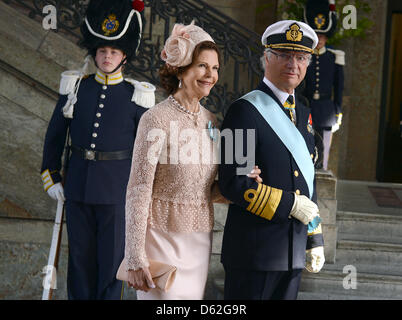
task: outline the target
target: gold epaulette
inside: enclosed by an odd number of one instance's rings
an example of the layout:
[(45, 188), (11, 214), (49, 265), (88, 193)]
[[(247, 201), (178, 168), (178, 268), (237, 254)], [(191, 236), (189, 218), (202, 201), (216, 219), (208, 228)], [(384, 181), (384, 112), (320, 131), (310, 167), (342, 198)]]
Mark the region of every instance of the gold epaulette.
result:
[(345, 52), (341, 50), (337, 50), (328, 48), (328, 51), (332, 52), (335, 56), (335, 64), (341, 65), (344, 66), (345, 64)]
[(248, 211), (254, 214), (264, 218), (268, 220), (272, 219), (276, 211), (281, 199), (283, 191), (263, 184), (258, 184), (257, 190), (253, 189), (248, 189), (244, 194), (244, 198), (247, 202), (251, 202), (247, 208)]

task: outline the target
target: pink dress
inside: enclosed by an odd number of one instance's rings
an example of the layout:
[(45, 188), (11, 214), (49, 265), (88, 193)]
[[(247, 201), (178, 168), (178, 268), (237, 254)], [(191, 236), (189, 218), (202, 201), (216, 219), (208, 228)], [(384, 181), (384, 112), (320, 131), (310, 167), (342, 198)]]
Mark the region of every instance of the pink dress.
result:
[(220, 196), (214, 181), (217, 173), (218, 139), (212, 140), (208, 128), (209, 121), (216, 125), (215, 115), (202, 107), (199, 115), (191, 115), (181, 110), (168, 98), (145, 113), (140, 121), (135, 142), (132, 164), (126, 199), (126, 241), (125, 254), (128, 269), (136, 270), (149, 265), (148, 258), (177, 266), (176, 279), (167, 293), (154, 289), (147, 292), (137, 291), (137, 299), (202, 299), (208, 272), (212, 239), (212, 230), (214, 221), (212, 200)]

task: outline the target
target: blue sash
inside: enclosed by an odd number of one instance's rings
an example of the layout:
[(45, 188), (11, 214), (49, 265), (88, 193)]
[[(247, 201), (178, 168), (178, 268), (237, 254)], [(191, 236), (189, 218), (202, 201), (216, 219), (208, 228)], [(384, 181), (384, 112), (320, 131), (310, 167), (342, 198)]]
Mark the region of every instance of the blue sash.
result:
[(314, 166), (304, 139), (296, 127), (286, 115), (276, 101), (267, 94), (259, 90), (254, 90), (240, 98), (249, 101), (260, 113), (269, 125), (274, 131), (292, 155), (299, 168), (300, 169), (309, 189), (310, 199), (312, 198), (314, 189), (314, 179), (315, 171)]

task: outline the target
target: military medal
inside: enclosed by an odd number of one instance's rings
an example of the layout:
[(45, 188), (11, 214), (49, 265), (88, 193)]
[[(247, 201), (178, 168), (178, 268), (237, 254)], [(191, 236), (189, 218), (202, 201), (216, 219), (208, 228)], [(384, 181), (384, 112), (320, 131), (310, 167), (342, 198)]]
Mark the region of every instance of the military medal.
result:
[(308, 132), (313, 133), (312, 121), (312, 117), (310, 113), (309, 118), (307, 125), (307, 128)]

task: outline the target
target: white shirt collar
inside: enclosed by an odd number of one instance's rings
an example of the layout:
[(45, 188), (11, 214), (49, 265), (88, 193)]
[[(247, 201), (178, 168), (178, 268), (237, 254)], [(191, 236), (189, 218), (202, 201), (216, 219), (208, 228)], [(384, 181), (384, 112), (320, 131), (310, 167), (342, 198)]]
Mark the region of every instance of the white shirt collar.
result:
[[(271, 89), (274, 94), (278, 99), (281, 103), (283, 105), (287, 99), (289, 95), (287, 92), (282, 91), (275, 86), (272, 82), (265, 77), (264, 76), (263, 82)], [(294, 90), (292, 94), (294, 100), (295, 102), (294, 92)]]
[(121, 83), (124, 80), (121, 72), (118, 72), (110, 75), (106, 75), (106, 74), (102, 72), (98, 69), (96, 74), (95, 76), (95, 80), (99, 83), (107, 85), (113, 85)]

